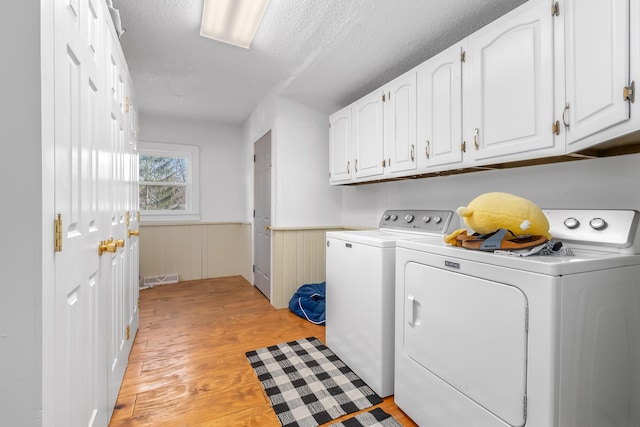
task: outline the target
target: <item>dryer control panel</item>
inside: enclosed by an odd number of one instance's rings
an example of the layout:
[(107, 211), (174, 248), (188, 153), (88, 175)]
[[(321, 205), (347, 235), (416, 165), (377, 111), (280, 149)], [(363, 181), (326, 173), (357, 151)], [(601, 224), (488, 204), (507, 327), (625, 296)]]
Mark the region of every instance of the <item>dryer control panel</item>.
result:
[(445, 235), (459, 228), (454, 222), (454, 212), (447, 210), (387, 210), (383, 214), (379, 224), (380, 229), (404, 230), (407, 231)]

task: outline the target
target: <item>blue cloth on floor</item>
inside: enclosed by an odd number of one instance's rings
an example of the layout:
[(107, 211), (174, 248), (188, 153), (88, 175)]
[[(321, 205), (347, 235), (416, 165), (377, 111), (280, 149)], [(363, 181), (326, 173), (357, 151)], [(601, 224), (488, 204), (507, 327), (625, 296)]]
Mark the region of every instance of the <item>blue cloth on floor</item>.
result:
[(325, 318), (326, 314), (325, 310), (326, 282), (312, 284), (305, 284), (299, 287), (292, 297), (289, 302), (289, 309), (297, 315), (315, 324), (321, 325), (325, 325)]

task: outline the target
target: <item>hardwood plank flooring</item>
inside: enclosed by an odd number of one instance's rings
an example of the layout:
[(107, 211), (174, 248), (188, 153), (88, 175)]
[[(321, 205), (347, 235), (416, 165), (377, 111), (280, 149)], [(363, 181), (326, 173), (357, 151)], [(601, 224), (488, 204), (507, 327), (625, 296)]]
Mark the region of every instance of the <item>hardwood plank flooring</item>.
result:
[[(140, 291), (140, 327), (135, 340), (110, 427), (163, 427), (216, 427), (241, 426), (278, 427), (280, 424), (259, 382), (245, 356), (245, 352), (278, 343), (313, 336), (325, 342), (325, 327), (314, 325), (296, 316), (287, 309), (276, 310), (259, 291), (240, 276), (183, 282)], [(393, 403), (393, 397), (388, 397), (379, 406), (399, 420), (403, 426), (417, 426)], [(350, 414), (338, 420), (355, 415)]]

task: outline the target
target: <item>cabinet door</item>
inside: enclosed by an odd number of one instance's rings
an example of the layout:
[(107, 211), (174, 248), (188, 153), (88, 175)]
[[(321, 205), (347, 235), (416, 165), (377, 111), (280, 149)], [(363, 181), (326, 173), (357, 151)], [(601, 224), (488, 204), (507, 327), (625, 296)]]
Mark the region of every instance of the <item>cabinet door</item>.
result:
[(390, 174), (414, 170), (416, 170), (416, 71), (412, 70), (396, 79), (384, 87), (384, 153), (386, 168), (385, 173)]
[(383, 106), (382, 97), (383, 95), (381, 91), (376, 91), (355, 102), (352, 106), (352, 130), (354, 154), (354, 164), (353, 172), (356, 178), (364, 178), (382, 175), (384, 171), (383, 162), (384, 156), (383, 133)]
[(418, 120), (418, 167), (421, 172), (433, 169), (443, 169), (441, 165), (453, 165), (462, 161), (462, 90), (461, 67), (461, 53), (464, 47), (459, 44), (453, 46), (425, 62), (418, 69), (418, 98), (417, 102)]
[(566, 82), (566, 110), (563, 118), (565, 122), (567, 147), (570, 152), (588, 145), (581, 140), (599, 131), (629, 119), (629, 101), (623, 100), (623, 88), (629, 83), (629, 15), (629, 0), (566, 0), (564, 4)]
[(551, 127), (554, 121), (553, 46), (553, 24), (548, 1), (532, 1), (513, 11), (469, 37), (469, 49), (463, 71), (465, 78), (464, 94), (465, 98), (464, 133), (467, 149), (476, 164), (529, 159), (563, 153), (565, 144), (556, 147)]
[(351, 156), (351, 107), (349, 106), (331, 115), (329, 119), (329, 130), (330, 180), (331, 184), (344, 182), (348, 182), (351, 178), (352, 163)]

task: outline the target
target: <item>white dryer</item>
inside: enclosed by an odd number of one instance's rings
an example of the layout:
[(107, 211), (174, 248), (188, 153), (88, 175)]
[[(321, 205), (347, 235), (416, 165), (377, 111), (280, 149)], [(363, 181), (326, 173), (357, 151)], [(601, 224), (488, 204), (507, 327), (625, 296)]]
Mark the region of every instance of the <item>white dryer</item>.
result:
[(381, 397), (393, 394), (394, 340), (395, 248), (397, 239), (416, 239), (431, 236), (442, 238), (444, 234), (458, 227), (459, 223), (451, 224), (454, 216), (452, 211), (431, 210), (389, 210), (384, 213), (379, 224), (379, 229), (331, 232), (327, 232), (326, 267), (326, 345)]
[(433, 427), (500, 427), (513, 426), (544, 427), (634, 427), (640, 426), (640, 255), (638, 233), (639, 212), (629, 210), (544, 210), (550, 222), (552, 236), (573, 250), (574, 256), (542, 256), (520, 257), (452, 247), (435, 238), (397, 242), (396, 261), (396, 332), (395, 403), (418, 424)]

